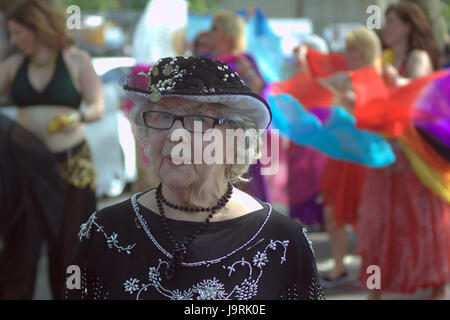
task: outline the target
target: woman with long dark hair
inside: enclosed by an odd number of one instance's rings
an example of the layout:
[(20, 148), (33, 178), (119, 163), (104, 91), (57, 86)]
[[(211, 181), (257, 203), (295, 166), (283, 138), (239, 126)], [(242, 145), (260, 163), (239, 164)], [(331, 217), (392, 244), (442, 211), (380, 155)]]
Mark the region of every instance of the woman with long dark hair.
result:
[[(416, 122), (408, 123), (402, 133), (386, 135), (396, 155), (396, 162), (387, 168), (379, 169), (367, 169), (365, 183), (362, 193), (358, 226), (358, 251), (362, 259), (360, 279), (362, 285), (366, 285), (373, 271), (368, 271), (371, 266), (378, 266), (381, 278), (376, 290), (370, 290), (369, 298), (380, 299), (382, 293), (388, 292), (412, 294), (420, 289), (431, 288), (430, 299), (444, 299), (446, 295), (446, 284), (450, 279), (450, 200), (445, 194), (448, 187), (447, 178), (450, 167), (444, 151), (449, 148), (428, 132), (420, 128)], [(386, 78), (389, 84), (394, 87), (406, 85), (414, 79), (427, 76), (439, 67), (439, 53), (433, 41), (431, 29), (425, 15), (417, 5), (407, 2), (401, 2), (388, 7), (386, 14), (386, 25), (383, 31), (383, 40), (392, 51), (384, 56)], [(445, 90), (440, 89), (433, 93), (437, 96), (434, 101), (441, 101), (441, 108), (445, 108), (442, 97)], [(393, 104), (391, 108), (381, 103), (377, 106), (396, 112), (397, 105)], [(448, 76), (438, 81), (448, 83)], [(420, 87), (415, 80), (410, 86)], [(408, 98), (404, 94), (401, 102)], [(394, 90), (399, 92), (407, 87)]]
[(425, 14), (418, 5), (408, 2), (399, 2), (388, 7), (386, 14), (386, 23), (383, 29), (382, 37), (385, 44), (390, 50), (390, 61), (385, 61), (385, 77), (387, 84), (393, 87), (397, 87), (407, 84), (412, 79), (424, 76), (440, 68), (440, 52), (434, 40), (432, 29)]

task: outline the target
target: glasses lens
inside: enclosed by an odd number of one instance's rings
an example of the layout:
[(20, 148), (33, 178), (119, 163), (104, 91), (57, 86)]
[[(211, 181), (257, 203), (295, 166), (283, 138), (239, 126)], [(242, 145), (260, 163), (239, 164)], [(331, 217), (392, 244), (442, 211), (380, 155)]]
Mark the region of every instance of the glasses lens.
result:
[(194, 115), (190, 116), (185, 116), (184, 119), (185, 128), (190, 131), (193, 132), (204, 133), (206, 130), (211, 129), (214, 127), (214, 119), (206, 116)]
[(171, 126), (173, 122), (173, 115), (170, 114), (165, 112), (153, 111), (147, 111), (149, 112), (144, 112), (144, 121), (146, 125), (146, 126), (157, 129), (170, 129)]

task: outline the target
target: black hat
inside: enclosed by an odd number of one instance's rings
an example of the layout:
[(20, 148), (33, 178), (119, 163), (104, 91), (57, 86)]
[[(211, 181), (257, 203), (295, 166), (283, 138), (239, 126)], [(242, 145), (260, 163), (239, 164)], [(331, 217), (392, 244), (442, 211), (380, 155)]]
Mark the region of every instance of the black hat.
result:
[(156, 102), (164, 97), (173, 96), (181, 97), (190, 100), (221, 104), (244, 110), (248, 115), (253, 117), (257, 125), (257, 129), (266, 129), (271, 122), (271, 112), (268, 103), (260, 96), (251, 92), (247, 85), (238, 74), (225, 64), (219, 61), (204, 57), (197, 57), (193, 56), (185, 57), (164, 57), (154, 64), (147, 74), (142, 72), (135, 76), (129, 76), (123, 79), (121, 84), (134, 102), (145, 100)]

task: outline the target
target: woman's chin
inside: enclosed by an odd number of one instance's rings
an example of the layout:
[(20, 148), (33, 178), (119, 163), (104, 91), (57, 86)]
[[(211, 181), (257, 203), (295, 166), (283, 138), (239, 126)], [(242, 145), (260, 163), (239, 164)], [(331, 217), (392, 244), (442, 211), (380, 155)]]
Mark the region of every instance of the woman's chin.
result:
[(180, 170), (181, 168), (179, 169), (165, 170), (161, 173), (160, 178), (163, 184), (164, 184), (172, 188), (187, 188), (191, 186), (194, 182), (195, 178), (192, 172), (185, 172), (190, 170)]

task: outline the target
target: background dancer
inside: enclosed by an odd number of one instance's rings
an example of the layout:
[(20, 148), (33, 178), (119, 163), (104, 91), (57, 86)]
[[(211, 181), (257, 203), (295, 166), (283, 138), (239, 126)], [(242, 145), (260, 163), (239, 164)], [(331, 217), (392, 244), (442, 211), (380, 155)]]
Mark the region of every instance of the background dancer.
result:
[[(365, 285), (368, 276), (366, 270), (369, 265), (379, 265), (382, 274), (380, 290), (372, 290), (369, 294), (370, 299), (380, 299), (383, 292), (393, 292), (412, 293), (419, 289), (432, 287), (430, 299), (443, 299), (446, 295), (445, 285), (450, 281), (450, 211), (449, 198), (444, 195), (449, 186), (444, 178), (450, 170), (449, 162), (428, 141), (411, 122), (406, 124), (401, 132), (391, 136), (390, 142), (397, 158), (395, 164), (385, 169), (368, 169), (361, 201), (361, 214), (358, 226), (358, 251), (362, 259), (360, 282)], [(408, 96), (419, 96), (424, 89), (417, 92), (418, 81), (410, 82), (414, 78), (426, 76), (436, 68), (439, 57), (436, 51), (436, 46), (432, 41), (432, 33), (426, 17), (417, 5), (405, 2), (388, 7), (386, 24), (383, 34), (384, 41), (394, 49), (395, 57), (393, 64), (396, 70), (391, 66), (387, 67), (388, 84), (394, 87), (411, 82), (410, 86), (398, 90), (404, 102)], [(449, 91), (441, 90), (449, 80), (448, 76), (438, 81), (441, 87), (428, 99), (422, 105), (433, 106), (435, 99), (442, 99), (442, 95)], [(389, 107), (385, 114), (394, 114), (396, 110), (381, 100), (378, 104), (379, 111)], [(387, 122), (383, 129), (380, 124), (379, 129), (387, 133), (396, 127)], [(411, 106), (417, 106), (418, 101), (414, 101)]]
[[(88, 145), (85, 140), (85, 124), (100, 119), (104, 108), (101, 82), (94, 70), (89, 55), (73, 46), (74, 41), (65, 34), (64, 21), (41, 0), (17, 1), (7, 15), (7, 22), (11, 43), (17, 46), (20, 52), (6, 59), (0, 66), (0, 90), (2, 94), (9, 93), (14, 102), (18, 107), (16, 122), (43, 142), (53, 155), (58, 163), (60, 174), (65, 183), (64, 206), (59, 218), (61, 222), (56, 231), (56, 238), (49, 249), (49, 268), (53, 297), (59, 298), (63, 290), (65, 271), (79, 226), (96, 209), (95, 186), (95, 172)], [(5, 244), (26, 255), (30, 254), (30, 250), (39, 250), (39, 245), (29, 248), (20, 248), (20, 242), (14, 241), (15, 237), (20, 238), (27, 229), (21, 229)], [(36, 264), (21, 266), (19, 260), (16, 268), (24, 268), (34, 275)], [(5, 283), (3, 291), (8, 298), (9, 286), (16, 286), (16, 283)], [(31, 290), (24, 295), (31, 299), (32, 285), (26, 284)], [(34, 276), (24, 274), (30, 282), (34, 282)], [(86, 102), (86, 108), (80, 109), (81, 101)], [(27, 223), (19, 220), (16, 224)], [(29, 219), (25, 214), (21, 219)], [(23, 298), (19, 297), (9, 296), (9, 298)], [(7, 153), (1, 157), (9, 157)]]

